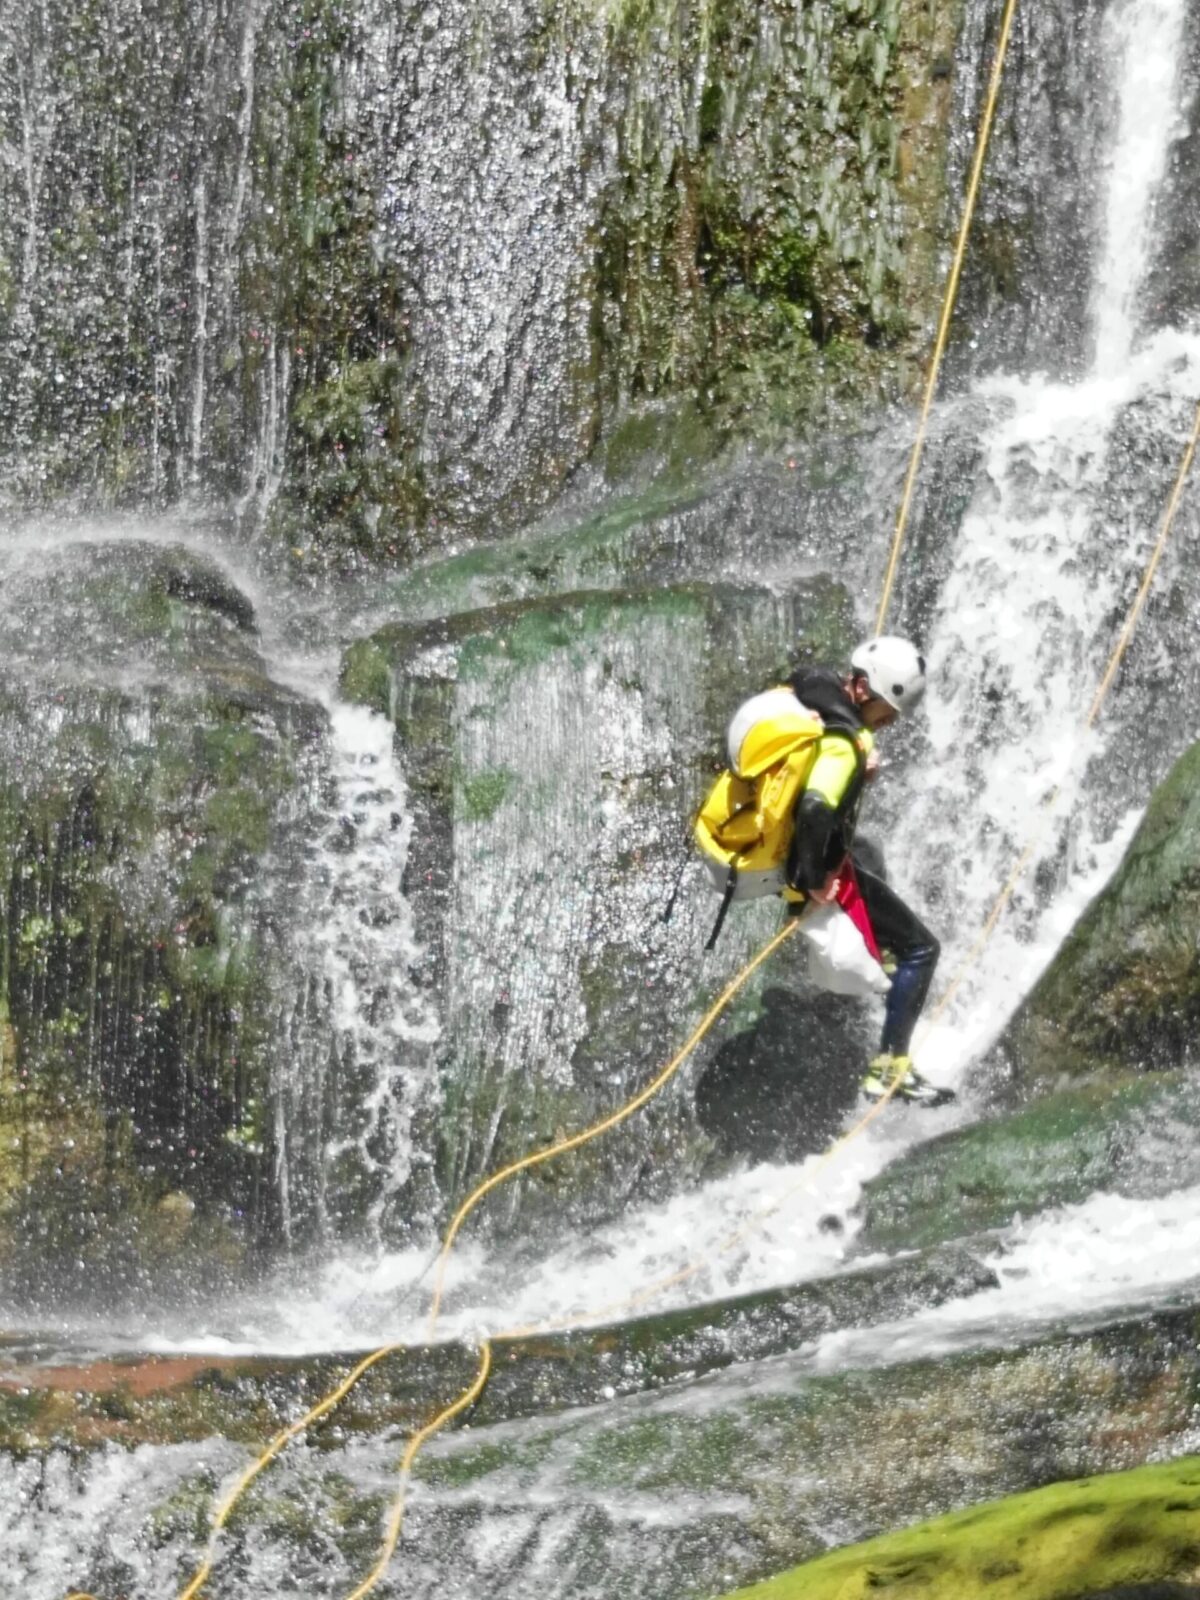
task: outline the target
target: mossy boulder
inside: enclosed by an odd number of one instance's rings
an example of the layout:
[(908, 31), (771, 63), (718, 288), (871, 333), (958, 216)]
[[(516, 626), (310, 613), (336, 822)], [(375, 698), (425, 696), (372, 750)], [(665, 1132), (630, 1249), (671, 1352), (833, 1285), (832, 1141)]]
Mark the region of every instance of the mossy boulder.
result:
[(983, 1507), (973, 1507), (833, 1553), (729, 1597), (744, 1600), (865, 1600), (881, 1591), (922, 1600), (1108, 1600), (1190, 1600), (1200, 1594), (1200, 1585), (1173, 1581), (1200, 1579), (1200, 1457), (1189, 1456), (1120, 1473), (1055, 1484)]
[(1050, 1092), (1014, 1112), (998, 1113), (909, 1149), (866, 1185), (860, 1205), (863, 1227), (857, 1244), (864, 1249), (918, 1248), (1007, 1226), (1018, 1216), (1027, 1218), (1052, 1207), (1079, 1203), (1098, 1190), (1137, 1197), (1159, 1196), (1200, 1181), (1200, 1153), (1196, 1138), (1200, 1115), (1195, 1077), (1174, 1073), (1095, 1079)]
[(325, 713), (270, 678), (257, 649), (251, 606), (215, 565), (179, 548), (131, 540), (55, 545), (17, 557), (7, 574), (1, 628), (0, 736), (6, 752), (0, 795), (0, 1255), (7, 1284), (31, 1298), (116, 1293), (134, 1277), (173, 1272), (199, 1289), (206, 1261), (215, 1271), (229, 1270), (276, 1221), (270, 1170), (268, 981), (275, 950), (268, 907), (294, 790), (304, 773), (320, 781)]
[(1002, 1037), (999, 1053), (1013, 1086), (1020, 1092), (1040, 1092), (1058, 1080), (1088, 1073), (1181, 1069), (1193, 1065), (1200, 1014), (1200, 955), (1195, 932), (1200, 923), (1200, 744), (1185, 753), (1153, 795), (1144, 817), (1112, 881), (1089, 907)]
[[(425, 980), (439, 993), (444, 1020), (439, 1164), (447, 1196), (461, 1195), (471, 1180), (620, 1104), (672, 1055), (720, 986), (779, 920), (771, 901), (731, 918), (714, 957), (702, 952), (717, 900), (694, 868), (669, 924), (661, 918), (678, 875), (692, 862), (688, 820), (722, 762), (719, 735), (737, 701), (781, 672), (798, 629), (821, 659), (841, 659), (851, 641), (852, 611), (840, 585), (814, 578), (782, 594), (751, 587), (694, 584), (575, 593), (464, 612), (436, 622), (392, 625), (351, 648), (342, 687), (390, 710), (398, 729), (416, 822), (405, 884), (426, 956)], [(710, 1147), (696, 1123), (686, 1076), (610, 1148), (602, 1142), (545, 1169), (525, 1187), (557, 1211), (570, 1191), (616, 1207), (628, 1192), (683, 1180)], [(772, 980), (795, 976), (795, 965), (780, 961)]]

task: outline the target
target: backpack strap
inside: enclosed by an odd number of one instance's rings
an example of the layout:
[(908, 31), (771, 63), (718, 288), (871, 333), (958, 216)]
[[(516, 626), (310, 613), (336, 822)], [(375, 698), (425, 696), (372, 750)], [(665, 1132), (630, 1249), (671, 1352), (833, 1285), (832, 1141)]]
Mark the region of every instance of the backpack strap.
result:
[(691, 829), (689, 829), (684, 851), (681, 855), (680, 863), (670, 895), (659, 919), (664, 925), (670, 922), (690, 859), (689, 855), (686, 849), (686, 843), (690, 841)]
[(736, 889), (738, 873), (737, 865), (730, 863), (728, 874), (719, 909), (711, 932), (705, 947), (706, 952), (713, 949), (722, 928)]

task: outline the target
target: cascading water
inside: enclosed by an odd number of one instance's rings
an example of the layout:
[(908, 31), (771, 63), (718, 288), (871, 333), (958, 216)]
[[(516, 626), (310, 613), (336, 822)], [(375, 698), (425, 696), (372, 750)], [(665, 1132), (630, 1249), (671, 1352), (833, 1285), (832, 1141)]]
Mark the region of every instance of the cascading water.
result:
[[(275, 1107), (284, 1231), (293, 1240), (296, 1213), (305, 1219), (302, 1237), (359, 1234), (368, 1241), (379, 1239), (387, 1221), (384, 1213), (399, 1191), (412, 1193), (414, 1164), (423, 1159), (411, 1140), (413, 1119), (427, 1107), (431, 1086), (426, 1047), (437, 1039), (438, 1021), (409, 976), (418, 954), (400, 885), (412, 821), (394, 748), (394, 730), (385, 716), (336, 702), (329, 706), (335, 794), (329, 825), (312, 849), (289, 942), (292, 957), (276, 1042), (278, 1088)], [(339, 1119), (307, 1126), (332, 1100), (343, 1110)]]
[[(1115, 83), (1118, 111), (1095, 230), (1099, 241), (1090, 288), (1095, 354), (1089, 370), (1073, 382), (999, 372), (979, 380), (965, 407), (975, 417), (981, 400), (990, 418), (980, 440), (982, 471), (962, 525), (937, 558), (945, 577), (925, 632), (931, 643), (927, 742), (896, 781), (886, 776), (874, 804), (888, 819), (888, 856), (897, 880), (945, 937), (942, 976), (948, 978), (968, 951), (1027, 842), (1037, 844), (1007, 915), (948, 1018), (919, 1043), (929, 1072), (951, 1080), (992, 1039), (1118, 859), (1135, 822), (1142, 781), (1095, 784), (1088, 764), (1128, 734), (1120, 718), (1087, 731), (1085, 717), (1149, 552), (1172, 478), (1157, 483), (1161, 503), (1142, 497), (1147, 520), (1133, 525), (1122, 498), (1131, 485), (1111, 483), (1110, 440), (1132, 412), (1140, 439), (1164, 437), (1182, 453), (1200, 369), (1200, 338), (1168, 329), (1141, 344), (1136, 313), (1140, 282), (1153, 256), (1155, 197), (1181, 126), (1176, 62), (1185, 9), (1182, 0), (1129, 0), (1115, 8), (1106, 26), (1106, 65)], [(821, 1211), (850, 1209), (858, 1186), (892, 1159), (898, 1144), (932, 1131), (927, 1124), (899, 1135), (872, 1133), (840, 1159), (838, 1176), (767, 1175), (728, 1193), (719, 1185), (632, 1217), (599, 1237), (592, 1263), (583, 1269), (572, 1251), (548, 1260), (515, 1299), (508, 1290), (461, 1291), (469, 1309), (449, 1327), (557, 1316), (621, 1302), (623, 1289), (707, 1256), (709, 1268), (668, 1293), (664, 1304), (828, 1271), (849, 1245), (818, 1232)], [(780, 1213), (728, 1256), (724, 1241), (782, 1194)], [(1183, 728), (1177, 745), (1146, 752), (1159, 776), (1188, 738)]]
[[(1136, 804), (1190, 730), (1133, 746), (1142, 769), (1099, 784), (1093, 776), (1141, 710), (1116, 703), (1113, 720), (1085, 733), (1082, 720), (1147, 554), (1200, 374), (1200, 339), (1174, 329), (1139, 338), (1139, 295), (1156, 258), (1155, 199), (1181, 126), (1176, 63), (1186, 15), (1184, 0), (1115, 0), (1096, 50), (1115, 109), (1089, 289), (1092, 357), (1074, 380), (994, 369), (943, 410), (946, 434), (986, 417), (977, 442), (980, 468), (961, 527), (941, 530), (926, 624), (933, 683), (925, 726), (902, 772), (885, 774), (872, 806), (888, 822), (889, 860), (899, 884), (945, 936), (944, 975), (954, 969), (1056, 790), (1043, 843), (968, 991), (923, 1046), (929, 1072), (950, 1075), (993, 1036), (1122, 849)], [(419, 1335), (422, 1308), (407, 1293), (428, 1257), (411, 1242), (388, 1248), (393, 1211), (432, 1191), (425, 1129), (439, 1020), (410, 973), (419, 955), (400, 885), (412, 823), (389, 720), (337, 701), (326, 662), (297, 661), (275, 619), (265, 650), (279, 677), (328, 711), (328, 766), (319, 825), (291, 873), (278, 1008), (275, 1129), (285, 1230), (318, 1248), (252, 1294), (187, 1313), (186, 1325), (155, 1307), (126, 1341), (165, 1348), (319, 1350)], [(673, 1596), (684, 1566), (697, 1592), (713, 1592), (761, 1569), (773, 1539), (743, 1526), (749, 1491), (714, 1479), (702, 1493), (672, 1494), (654, 1481), (626, 1485), (613, 1433), (623, 1422), (639, 1439), (680, 1436), (721, 1396), (712, 1388), (609, 1415), (497, 1431), (513, 1463), (481, 1486), (454, 1465), (471, 1441), (434, 1447), (437, 1476), (418, 1491), (396, 1593), (419, 1593), (450, 1580), (494, 1595)], [(523, 1257), (470, 1241), (457, 1251), (443, 1333), (463, 1335), (563, 1315), (591, 1316), (702, 1255), (709, 1266), (653, 1304), (679, 1304), (839, 1271), (854, 1247), (853, 1207), (864, 1183), (917, 1141), (971, 1117), (971, 1107), (925, 1119), (900, 1112), (860, 1140), (833, 1165), (762, 1166), (630, 1212), (592, 1232), (584, 1247), (556, 1239)], [(1194, 1236), (1194, 1189), (1153, 1200), (1097, 1195), (1012, 1230), (996, 1248), (997, 1289), (864, 1331), (835, 1333), (773, 1376), (782, 1394), (797, 1371), (835, 1373), (987, 1342), (999, 1322), (1015, 1342), (1086, 1297), (1089, 1316), (1182, 1291), (1191, 1272), (1176, 1241)], [(20, 1565), (23, 1594), (53, 1600), (84, 1565), (137, 1596), (169, 1588), (195, 1549), (200, 1507), (243, 1457), (231, 1444), (108, 1452), (91, 1465), (6, 1463), (0, 1470), (0, 1543)], [(321, 1592), (361, 1572), (364, 1553), (342, 1538), (361, 1496), (374, 1508), (388, 1485), (392, 1450), (370, 1441), (347, 1445), (333, 1492), (304, 1457), (281, 1464), (279, 1500), (257, 1502), (236, 1575), (265, 1593)], [(213, 306), (190, 309), (198, 356), (185, 407), (193, 458), (211, 406), (209, 334), (228, 314), (230, 284), (216, 285)], [(426, 287), (430, 314), (457, 305), (452, 241), (439, 234)], [(317, 1528), (290, 1570), (278, 1544), (288, 1515), (313, 1507)], [(262, 435), (250, 493), (274, 495), (278, 439)], [(852, 1538), (860, 1524), (813, 1494), (822, 1539)], [(250, 8), (235, 52), (246, 86), (261, 10)], [(239, 187), (197, 226), (214, 240), (242, 203)], [(246, 182), (247, 100), (241, 101), (232, 170)], [(271, 340), (259, 380), (269, 388), (290, 354)], [(538, 105), (552, 137), (564, 105), (551, 82)], [(547, 294), (558, 312), (571, 298), (570, 277), (552, 272)], [(497, 763), (482, 705), (469, 737)], [(440, 106), (465, 102), (440, 79), (423, 89)], [(1117, 1242), (1136, 1228), (1142, 1258), (1132, 1267)], [(72, 1521), (86, 1531), (43, 1540), (40, 1530)], [(418, 181), (441, 192), (446, 177), (435, 161)], [(451, 327), (440, 350), (447, 372), (459, 359)], [(1168, 464), (1132, 483), (1128, 461)], [(494, 927), (470, 929), (483, 962)], [(478, 987), (500, 997), (500, 974), (488, 971)], [(35, 161), (43, 135), (33, 123), (25, 154)], [(1047, 339), (1061, 322), (1045, 291)], [(494, 390), (502, 400), (513, 374), (495, 369)]]
[[(1071, 382), (997, 372), (980, 379), (962, 407), (972, 419), (985, 407), (979, 482), (961, 526), (938, 558), (945, 575), (926, 632), (931, 642), (927, 741), (899, 776), (886, 775), (872, 804), (888, 821), (888, 855), (898, 880), (944, 936), (943, 978), (954, 973), (1028, 841), (1039, 843), (1004, 920), (949, 1017), (920, 1042), (930, 1074), (953, 1079), (994, 1036), (1118, 858), (1131, 832), (1142, 787), (1089, 783), (1089, 766), (1124, 729), (1123, 722), (1084, 729), (1088, 706), (1154, 537), (1154, 500), (1143, 498), (1148, 520), (1131, 526), (1111, 481), (1110, 441), (1132, 413), (1140, 436), (1182, 441), (1200, 357), (1200, 339), (1170, 329), (1138, 341), (1138, 284), (1153, 257), (1154, 198), (1181, 127), (1175, 61), (1184, 11), (1182, 0), (1126, 0), (1107, 20), (1106, 65), (1116, 87), (1117, 114), (1096, 225), (1095, 276), (1088, 290), (1096, 353), (1088, 371)], [(467, 1249), (454, 1269), (446, 1334), (600, 1312), (622, 1303), (630, 1285), (655, 1281), (700, 1258), (708, 1264), (652, 1305), (686, 1303), (822, 1274), (846, 1260), (855, 1226), (838, 1235), (821, 1231), (824, 1214), (849, 1214), (860, 1187), (912, 1140), (955, 1124), (946, 1115), (894, 1131), (873, 1131), (840, 1157), (837, 1171), (769, 1168), (631, 1214), (594, 1235), (585, 1264), (571, 1245), (521, 1267), (522, 1287), (514, 1292), (507, 1255)], [(335, 1260), (253, 1315), (254, 1328), (287, 1349), (419, 1335), (420, 1309), (398, 1293), (419, 1261), (408, 1248), (382, 1258)], [(477, 980), (503, 992), (503, 972), (490, 969)], [(1163, 771), (1173, 751), (1159, 748), (1149, 758)], [(244, 1344), (230, 1325), (231, 1349)], [(490, 739), (486, 723), (470, 737)]]
[[(1154, 242), (1154, 203), (1174, 140), (1181, 135), (1177, 63), (1185, 6), (1134, 2), (1114, 7), (1104, 30), (1117, 83), (1118, 125), (1106, 172), (1095, 275), (1088, 290), (1094, 331), (1092, 364), (1075, 382), (996, 372), (977, 386), (993, 418), (981, 437), (982, 476), (953, 544), (939, 557), (947, 574), (927, 627), (933, 682), (924, 764), (936, 779), (897, 807), (894, 859), (906, 882), (920, 885), (949, 933), (948, 967), (962, 958), (1027, 846), (1035, 846), (1005, 920), (973, 973), (969, 1001), (959, 1006), (950, 1031), (931, 1050), (949, 1066), (988, 1041), (1045, 962), (1042, 919), (1061, 919), (1063, 898), (1078, 906), (1119, 857), (1133, 820), (1121, 814), (1143, 791), (1109, 762), (1104, 783), (1088, 783), (1089, 765), (1128, 734), (1120, 721), (1085, 725), (1123, 617), (1150, 553), (1174, 475), (1171, 467), (1154, 485), (1112, 477), (1111, 440), (1130, 417), (1148, 453), (1155, 437), (1169, 441), (1179, 459), (1190, 428), (1200, 351), (1195, 335), (1168, 330), (1139, 342), (1136, 306)], [(1159, 777), (1187, 738), (1182, 728), (1179, 745), (1147, 752)]]

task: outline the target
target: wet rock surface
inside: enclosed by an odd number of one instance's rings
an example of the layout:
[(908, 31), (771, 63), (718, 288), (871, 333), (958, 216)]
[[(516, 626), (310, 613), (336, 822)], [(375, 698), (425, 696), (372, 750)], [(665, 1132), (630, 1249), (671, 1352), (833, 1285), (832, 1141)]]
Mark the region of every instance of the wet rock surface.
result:
[(271, 965), (272, 851), (282, 850), (298, 787), (320, 783), (326, 719), (318, 707), (270, 678), (257, 648), (251, 605), (216, 565), (179, 547), (134, 540), (18, 551), (6, 565), (0, 635), (6, 666), (0, 701), (0, 739), (6, 752), (0, 799), (0, 882), (3, 898), (3, 1032), (0, 1036), (0, 1255), (8, 1288), (34, 1305), (64, 1298), (121, 1296), (135, 1280), (195, 1294), (241, 1264), (252, 1241), (270, 1234), (275, 1219), (264, 1119), (270, 1069), (262, 1022)]
[(1194, 932), (1200, 921), (1200, 745), (1183, 754), (1157, 790), (1116, 874), (1080, 920), (1052, 964), (1003, 1035), (997, 1054), (1004, 1079), (1015, 1093), (1037, 1093), (1060, 1080), (1092, 1072), (1179, 1070), (1193, 1065), (1195, 1036), (1200, 1016), (1200, 960)]
[[(650, 1316), (581, 1332), (495, 1338), (492, 1376), (470, 1416), (475, 1426), (597, 1404), (701, 1377), (707, 1373), (785, 1353), (839, 1327), (865, 1326), (996, 1285), (995, 1274), (966, 1250), (951, 1247), (831, 1278), (682, 1311)], [(216, 1431), (230, 1438), (253, 1439), (269, 1414), (275, 1427), (283, 1426), (292, 1412), (333, 1387), (356, 1357), (275, 1358), (143, 1357), (65, 1365), (63, 1353), (31, 1365), (31, 1346), (14, 1341), (6, 1352), (0, 1344), (0, 1448), (27, 1451), (71, 1439), (80, 1445), (174, 1443)], [(418, 1422), (433, 1393), (453, 1394), (455, 1381), (471, 1372), (474, 1355), (456, 1344), (400, 1351), (359, 1380), (330, 1423), (313, 1425), (313, 1441), (326, 1443), (345, 1429), (369, 1433)]]
[(1009, 1225), (1015, 1217), (1030, 1218), (1052, 1208), (1077, 1204), (1098, 1191), (1140, 1197), (1164, 1195), (1200, 1182), (1200, 1157), (1196, 1145), (1196, 1076), (1173, 1073), (1095, 1079), (1045, 1094), (1023, 1109), (990, 1114), (970, 1126), (933, 1138), (905, 1154), (866, 1185), (859, 1209), (864, 1224), (856, 1242), (860, 1248), (915, 1248)]
[[(464, 1194), (469, 1181), (622, 1103), (670, 1057), (726, 976), (779, 920), (770, 900), (729, 921), (716, 958), (702, 952), (717, 901), (691, 859), (688, 820), (723, 761), (715, 736), (738, 701), (778, 673), (779, 641), (798, 638), (821, 660), (840, 660), (853, 636), (848, 601), (840, 585), (816, 577), (781, 593), (727, 583), (577, 592), (462, 612), (441, 620), (393, 625), (350, 650), (343, 674), (343, 689), (391, 711), (404, 751), (416, 824), (404, 888), (413, 905), (429, 983), (445, 1020), (441, 1053), (449, 1100), (439, 1128), (439, 1167), (447, 1194)], [(517, 1188), (523, 1220), (554, 1214), (568, 1198), (607, 1208), (678, 1183), (705, 1162), (710, 1145), (697, 1121), (686, 1076), (612, 1143), (591, 1145)], [(754, 1026), (762, 1058), (794, 1060), (797, 1039), (762, 1024), (761, 1002), (754, 998), (726, 1024), (738, 1035)], [(717, 1063), (697, 1091), (710, 1125), (718, 1118), (727, 1070)], [(817, 1148), (827, 1122), (804, 1117), (794, 1125), (795, 1148)], [(739, 1090), (766, 1107), (773, 1085), (746, 1079)], [(803, 960), (789, 950), (772, 971), (797, 980)], [(838, 1040), (825, 1037), (813, 1067), (836, 1058)], [(682, 871), (685, 881), (669, 923), (662, 916)], [(832, 1082), (848, 1083), (843, 1059)]]
[[(1188, 1585), (1195, 1566), (1197, 1498), (1195, 1459), (1144, 1469), (1158, 1480), (1109, 1485), (1099, 1476), (1194, 1450), (1194, 1414), (1200, 1392), (1196, 1312), (1171, 1312), (1002, 1350), (820, 1374), (803, 1351), (583, 1407), (486, 1425), (478, 1416), (419, 1455), (403, 1554), (410, 1570), (429, 1571), (450, 1539), (474, 1586), (507, 1600), (527, 1594), (530, 1563), (554, 1561), (558, 1592), (597, 1598), (634, 1588), (648, 1600), (677, 1596), (681, 1572), (697, 1594), (714, 1595), (770, 1576), (778, 1594), (816, 1595), (785, 1569), (827, 1554), (831, 1527), (844, 1549), (825, 1559), (841, 1584), (862, 1565), (853, 1544), (896, 1527), (882, 1570), (899, 1576), (909, 1555), (949, 1584), (945, 1596), (1005, 1593), (1002, 1582), (1034, 1581), (1049, 1560), (1051, 1580), (1027, 1590), (1040, 1598), (1099, 1590), (1156, 1577)], [(302, 1405), (293, 1379), (255, 1377), (253, 1368), (194, 1380), (193, 1444), (68, 1451), (68, 1441), (86, 1441), (71, 1374), (57, 1398), (35, 1390), (4, 1398), (17, 1449), (0, 1458), (0, 1529), (40, 1483), (41, 1505), (94, 1505), (113, 1479), (123, 1487), (119, 1527), (93, 1518), (82, 1526), (69, 1577), (100, 1593), (104, 1579), (155, 1592), (167, 1572), (194, 1571), (218, 1488)], [(374, 1561), (400, 1447), (389, 1428), (335, 1414), (268, 1468), (222, 1539), (216, 1584), (316, 1559), (315, 1571), (349, 1589)], [(426, 1419), (465, 1388), (476, 1368), (468, 1353), (444, 1351), (440, 1376), (427, 1369), (421, 1398), (381, 1405), (376, 1417)], [(133, 1402), (118, 1391), (91, 1407), (99, 1440), (135, 1431), (154, 1415), (155, 1396)], [(913, 1524), (948, 1514), (969, 1539), (962, 1545)], [(345, 1368), (310, 1369), (303, 1393), (309, 1405)], [(485, 1535), (498, 1521), (521, 1532), (519, 1559)], [(232, 1415), (241, 1444), (201, 1439)], [(986, 1503), (1014, 1493), (1020, 1499), (997, 1507), (1000, 1533), (990, 1540)], [(59, 1406), (61, 1449), (37, 1443)], [(372, 1394), (388, 1381), (388, 1360), (365, 1379)], [(168, 1395), (166, 1410), (189, 1415), (178, 1395)], [(1021, 1572), (1000, 1572), (997, 1562), (1016, 1559)], [(31, 1438), (19, 1443), (22, 1414)]]

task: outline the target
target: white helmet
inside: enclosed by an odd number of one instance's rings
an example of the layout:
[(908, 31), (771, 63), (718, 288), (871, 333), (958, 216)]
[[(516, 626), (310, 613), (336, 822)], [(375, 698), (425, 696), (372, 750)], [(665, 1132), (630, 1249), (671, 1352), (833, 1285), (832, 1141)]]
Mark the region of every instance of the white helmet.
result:
[(912, 643), (898, 636), (880, 636), (858, 645), (851, 657), (851, 668), (866, 677), (871, 694), (882, 699), (899, 712), (907, 712), (920, 698), (926, 689), (925, 660)]

